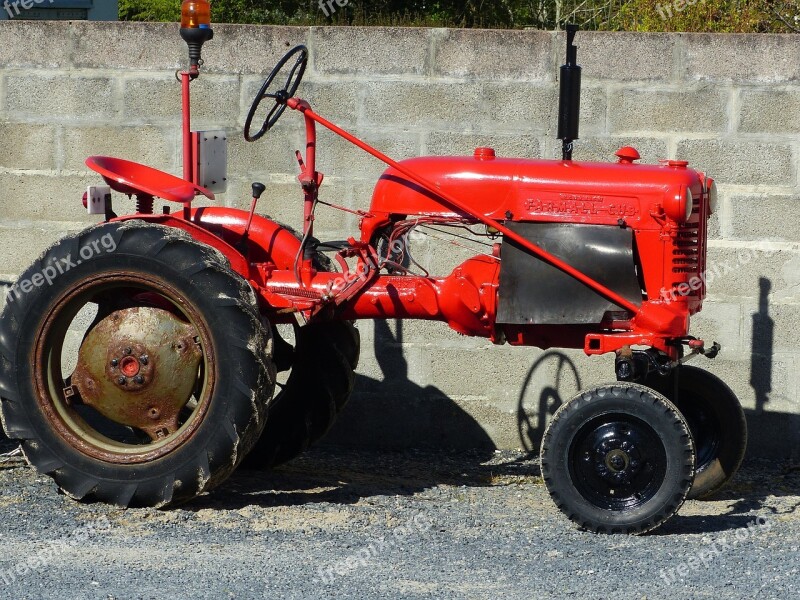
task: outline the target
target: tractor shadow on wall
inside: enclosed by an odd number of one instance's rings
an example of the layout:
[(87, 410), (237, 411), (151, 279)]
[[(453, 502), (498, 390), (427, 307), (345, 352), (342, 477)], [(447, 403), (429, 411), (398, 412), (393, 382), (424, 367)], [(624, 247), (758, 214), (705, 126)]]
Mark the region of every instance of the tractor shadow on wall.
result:
[(748, 450), (745, 462), (763, 457), (773, 457), (779, 461), (787, 459), (793, 464), (800, 463), (800, 415), (770, 410), (771, 395), (773, 391), (774, 369), (773, 359), (775, 350), (775, 322), (770, 314), (769, 297), (772, 287), (770, 279), (760, 276), (758, 310), (751, 315), (750, 385), (754, 391), (755, 401), (755, 409), (745, 409), (749, 430)]
[[(409, 379), (408, 365), (403, 353), (403, 321), (395, 321), (396, 334), (392, 333), (387, 321), (375, 321), (375, 357), (383, 375), (382, 381), (358, 374), (355, 388), (357, 392), (324, 443), (342, 447), (366, 447), (387, 450), (403, 450), (411, 447), (423, 450), (472, 452), (477, 459), (487, 460), (494, 454), (495, 444), (480, 424), (440, 389), (432, 385), (422, 387)], [(576, 366), (565, 353), (550, 350), (541, 355), (528, 370), (523, 380), (517, 401), (516, 416), (520, 444), (529, 456), (537, 456), (546, 424), (558, 408), (582, 388), (581, 379)]]
[[(403, 320), (394, 320), (395, 334), (386, 320), (375, 320), (374, 325), (374, 356), (382, 375), (382, 380), (357, 374), (354, 395), (322, 444), (340, 447), (369, 448), (384, 450), (400, 450), (412, 447), (424, 450), (475, 450), (477, 455), (488, 458), (493, 455), (495, 445), (479, 423), (441, 390), (432, 385), (421, 386), (410, 380), (408, 363), (403, 353)], [(435, 351), (429, 359), (436, 360)]]
[[(332, 430), (320, 446), (272, 472), (239, 471), (219, 490), (187, 507), (193, 509), (208, 507), (232, 509), (254, 504), (269, 506), (299, 505), (317, 502), (354, 503), (365, 497), (380, 495), (409, 495), (440, 485), (480, 487), (492, 485), (499, 477), (510, 476), (534, 481), (539, 479), (538, 452), (545, 425), (561, 404), (576, 394), (582, 384), (575, 365), (567, 355), (551, 350), (541, 355), (526, 372), (518, 397), (516, 413), (520, 443), (527, 453), (521, 457), (518, 452), (496, 453), (493, 441), (479, 423), (436, 386), (420, 386), (409, 379), (408, 364), (403, 354), (403, 323), (395, 322), (396, 335), (386, 321), (375, 321), (375, 354), (383, 380), (357, 375), (356, 393)], [(364, 456), (364, 447), (370, 448), (368, 456)]]
[[(520, 477), (539, 478), (539, 467), (533, 460), (518, 460), (496, 455), (494, 442), (479, 423), (441, 390), (433, 385), (421, 386), (409, 379), (408, 363), (403, 353), (403, 322), (395, 321), (395, 334), (387, 321), (377, 320), (375, 324), (374, 355), (382, 375), (382, 380), (357, 374), (354, 395), (323, 442), (316, 448), (272, 472), (239, 471), (218, 491), (191, 504), (192, 509), (208, 506), (231, 508), (255, 503), (267, 505), (297, 505), (314, 502), (356, 503), (360, 498), (378, 495), (409, 495), (439, 485), (489, 486), (495, 477), (508, 474)], [(364, 448), (370, 449), (366, 458)]]

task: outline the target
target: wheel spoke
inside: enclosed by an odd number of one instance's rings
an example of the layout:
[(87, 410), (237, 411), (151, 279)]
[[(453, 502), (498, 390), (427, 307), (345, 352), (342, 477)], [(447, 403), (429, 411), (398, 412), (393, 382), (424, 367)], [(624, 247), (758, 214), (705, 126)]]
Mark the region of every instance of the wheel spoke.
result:
[(173, 417), (172, 415), (169, 420), (165, 420), (158, 425), (149, 427), (143, 429), (153, 442), (159, 442), (176, 433), (179, 429), (178, 420), (178, 416), (176, 413)]
[(287, 79), (286, 84), (284, 89), (287, 90), (291, 89), (293, 80), (298, 69), (303, 63), (302, 57), (297, 59), (297, 60), (291, 70)]

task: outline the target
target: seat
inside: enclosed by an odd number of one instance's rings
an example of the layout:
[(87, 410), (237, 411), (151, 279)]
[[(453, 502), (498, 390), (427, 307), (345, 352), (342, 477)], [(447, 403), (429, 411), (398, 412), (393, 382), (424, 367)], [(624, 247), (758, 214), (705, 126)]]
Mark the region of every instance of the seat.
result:
[(165, 172), (137, 163), (119, 158), (100, 156), (93, 156), (86, 159), (85, 164), (94, 171), (100, 174), (108, 185), (116, 191), (126, 195), (144, 195), (161, 198), (165, 200), (183, 203), (191, 202), (198, 193), (212, 200), (215, 198), (213, 192), (195, 184)]

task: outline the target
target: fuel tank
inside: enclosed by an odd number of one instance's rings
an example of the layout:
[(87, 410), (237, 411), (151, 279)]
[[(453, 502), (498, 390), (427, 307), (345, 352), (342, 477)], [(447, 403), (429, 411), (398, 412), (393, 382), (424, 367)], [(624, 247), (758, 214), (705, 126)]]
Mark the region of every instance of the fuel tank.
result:
[[(402, 164), (440, 189), (451, 194), (470, 206), (474, 212), (500, 220), (561, 222), (603, 224), (618, 224), (621, 218), (630, 227), (638, 228), (648, 225), (659, 226), (650, 215), (660, 205), (669, 213), (681, 214), (681, 207), (673, 206), (678, 195), (688, 189), (696, 198), (702, 194), (702, 180), (698, 172), (688, 168), (686, 161), (665, 161), (657, 165), (636, 164), (631, 156), (639, 155), (622, 150), (619, 162), (610, 163), (510, 158), (499, 158), (491, 148), (478, 148), (473, 156), (459, 157), (424, 157), (405, 160)], [(435, 195), (415, 184), (390, 167), (382, 175), (374, 190), (370, 212), (380, 221), (384, 215), (414, 215), (463, 216), (448, 206)]]

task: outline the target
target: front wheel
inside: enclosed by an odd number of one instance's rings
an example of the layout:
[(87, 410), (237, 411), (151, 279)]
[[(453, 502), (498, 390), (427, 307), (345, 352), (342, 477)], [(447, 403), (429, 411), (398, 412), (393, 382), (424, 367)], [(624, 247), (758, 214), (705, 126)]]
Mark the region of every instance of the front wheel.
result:
[(745, 414), (736, 395), (723, 381), (709, 372), (699, 368), (687, 365), (679, 368), (677, 372), (677, 396), (672, 380), (655, 375), (650, 375), (644, 384), (652, 385), (670, 399), (683, 414), (690, 428), (696, 446), (697, 460), (695, 480), (689, 495), (689, 499), (709, 497), (726, 485), (739, 469), (745, 454), (747, 443), (747, 427)]
[(36, 470), (50, 475), (73, 498), (98, 500), (122, 506), (159, 506), (188, 500), (222, 482), (234, 469), (262, 432), (274, 384), (270, 331), (261, 322), (250, 285), (231, 271), (224, 256), (175, 229), (133, 221), (101, 225), (58, 242), (21, 276), (18, 284), (19, 296), (11, 299), (0, 320), (0, 389), (3, 423), (9, 436), (21, 440), (23, 452)]
[(677, 512), (687, 496), (694, 476), (695, 458), (694, 444), (687, 424), (676, 407), (663, 396), (645, 386), (619, 383), (599, 387), (580, 393), (556, 412), (544, 435), (541, 452), (541, 471), (549, 493), (561, 511), (583, 528), (600, 533), (643, 533), (659, 526)]

